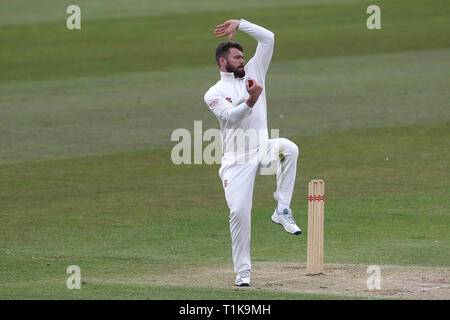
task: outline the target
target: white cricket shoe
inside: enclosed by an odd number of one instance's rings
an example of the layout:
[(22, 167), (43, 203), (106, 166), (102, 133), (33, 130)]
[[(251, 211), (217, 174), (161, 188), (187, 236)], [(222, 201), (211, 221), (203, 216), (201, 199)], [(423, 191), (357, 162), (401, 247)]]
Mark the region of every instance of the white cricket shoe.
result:
[(250, 286), (250, 270), (245, 270), (247, 271), (242, 271), (238, 273), (235, 281), (235, 285), (243, 287), (244, 286)]
[(275, 223), (282, 225), (286, 232), (291, 233), (289, 234), (299, 235), (302, 233), (300, 228), (297, 226), (292, 214), (292, 210), (288, 208), (284, 208), (283, 212), (279, 212), (276, 208), (274, 213), (271, 217), (271, 220)]

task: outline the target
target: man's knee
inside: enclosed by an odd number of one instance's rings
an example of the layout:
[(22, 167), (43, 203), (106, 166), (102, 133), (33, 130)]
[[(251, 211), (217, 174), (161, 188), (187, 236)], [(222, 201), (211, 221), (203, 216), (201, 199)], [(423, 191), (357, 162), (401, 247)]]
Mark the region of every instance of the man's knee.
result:
[(286, 151), (286, 152), (287, 155), (291, 155), (297, 157), (298, 157), (299, 153), (299, 149), (297, 145), (293, 142), (285, 138), (280, 138), (280, 146), (282, 151)]
[(237, 204), (230, 207), (230, 224), (233, 225), (241, 225), (239, 226), (249, 225), (249, 223), (251, 215), (251, 209), (244, 205), (240, 204)]
[(235, 205), (237, 206), (232, 206), (230, 209), (230, 219), (234, 219), (234, 220), (238, 221), (248, 218), (246, 217), (250, 215), (251, 209), (241, 205)]

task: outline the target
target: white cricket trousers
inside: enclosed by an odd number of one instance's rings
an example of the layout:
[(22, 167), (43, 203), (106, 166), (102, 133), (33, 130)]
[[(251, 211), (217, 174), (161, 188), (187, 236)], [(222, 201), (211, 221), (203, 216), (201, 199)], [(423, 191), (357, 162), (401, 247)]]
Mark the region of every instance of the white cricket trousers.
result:
[[(295, 183), (297, 162), (299, 151), (297, 145), (289, 140), (284, 138), (270, 139), (256, 150), (251, 159), (237, 161), (224, 157), (219, 173), (225, 192), (225, 196), (230, 212), (229, 220), (232, 243), (232, 254), (235, 272), (239, 272), (251, 269), (250, 249), (251, 229), (251, 217), (252, 201), (255, 178), (257, 174), (272, 174), (276, 171), (277, 188), (274, 197), (278, 202), (289, 205), (291, 200)], [(275, 168), (272, 173), (264, 172), (264, 167), (270, 167)]]

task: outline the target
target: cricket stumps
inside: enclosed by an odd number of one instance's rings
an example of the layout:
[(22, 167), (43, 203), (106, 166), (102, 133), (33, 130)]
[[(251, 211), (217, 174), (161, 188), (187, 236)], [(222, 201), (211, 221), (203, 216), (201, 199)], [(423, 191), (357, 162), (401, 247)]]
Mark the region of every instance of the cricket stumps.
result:
[(323, 253), (324, 231), (324, 190), (325, 184), (323, 180), (312, 180), (309, 182), (308, 203), (308, 228), (307, 251), (307, 275), (315, 275), (323, 273)]

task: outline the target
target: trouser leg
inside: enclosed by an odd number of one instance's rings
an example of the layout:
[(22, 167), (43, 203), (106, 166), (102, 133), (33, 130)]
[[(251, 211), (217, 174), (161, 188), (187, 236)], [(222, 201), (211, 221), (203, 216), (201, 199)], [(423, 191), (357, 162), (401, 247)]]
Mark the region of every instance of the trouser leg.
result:
[(225, 197), (230, 210), (229, 222), (230, 224), (230, 233), (232, 241), (232, 254), (234, 265), (234, 271), (239, 272), (251, 269), (250, 247), (251, 231), (251, 215), (253, 190), (257, 166), (248, 163), (240, 165), (234, 165), (223, 170), (221, 174), (222, 181), (224, 184)]
[(296, 176), (297, 162), (299, 151), (297, 145), (289, 140), (284, 138), (279, 138), (277, 139), (268, 139), (267, 146), (264, 150), (263, 160), (262, 163), (270, 163), (276, 160), (277, 164), (276, 176), (277, 180), (277, 189), (273, 196), (278, 202), (289, 206), (291, 201), (295, 183)]

